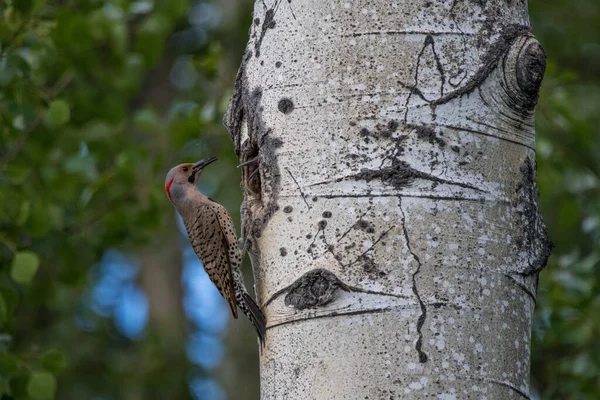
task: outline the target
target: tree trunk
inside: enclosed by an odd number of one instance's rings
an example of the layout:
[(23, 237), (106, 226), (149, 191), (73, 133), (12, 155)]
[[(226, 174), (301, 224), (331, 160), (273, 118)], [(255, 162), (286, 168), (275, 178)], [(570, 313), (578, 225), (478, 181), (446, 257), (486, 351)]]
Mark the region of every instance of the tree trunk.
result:
[(258, 302), (263, 306), (268, 322), (268, 339), (261, 357), (261, 399), (381, 399), (385, 398), (492, 399), (529, 398), (530, 332), (538, 275), (552, 249), (538, 210), (538, 196), (535, 182), (534, 109), (545, 66), (545, 53), (530, 31), (526, 1), (274, 0), (256, 1), (250, 38), (225, 120), (242, 162), (259, 156), (259, 173), (248, 179), (253, 167), (244, 172), (243, 238), (254, 265)]

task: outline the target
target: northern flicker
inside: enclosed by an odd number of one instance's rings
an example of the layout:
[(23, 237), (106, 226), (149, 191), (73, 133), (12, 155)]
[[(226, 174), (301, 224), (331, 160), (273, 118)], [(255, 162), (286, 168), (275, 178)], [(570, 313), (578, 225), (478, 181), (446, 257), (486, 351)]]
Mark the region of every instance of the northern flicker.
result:
[(246, 290), (241, 272), (242, 252), (239, 246), (233, 221), (226, 208), (209, 198), (198, 190), (197, 183), (203, 169), (217, 159), (213, 157), (194, 163), (181, 164), (171, 169), (166, 176), (165, 189), (169, 199), (181, 216), (193, 248), (203, 265), (210, 279), (215, 285), (223, 297), (229, 304), (234, 318), (238, 316), (238, 306), (249, 319), (256, 331), (261, 344), (264, 345), (266, 333), (265, 316)]

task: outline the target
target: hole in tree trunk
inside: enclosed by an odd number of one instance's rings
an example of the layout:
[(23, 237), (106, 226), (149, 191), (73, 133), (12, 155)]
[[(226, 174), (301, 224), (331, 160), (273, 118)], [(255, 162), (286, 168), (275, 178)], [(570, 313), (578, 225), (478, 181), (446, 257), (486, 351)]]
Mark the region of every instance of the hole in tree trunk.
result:
[(256, 163), (252, 163), (244, 167), (243, 175), (244, 179), (245, 187), (249, 196), (250, 196), (254, 199), (260, 199), (261, 195), (261, 179), (260, 166), (259, 149), (257, 145), (253, 145), (251, 149), (246, 153), (247, 157), (246, 161), (256, 160)]

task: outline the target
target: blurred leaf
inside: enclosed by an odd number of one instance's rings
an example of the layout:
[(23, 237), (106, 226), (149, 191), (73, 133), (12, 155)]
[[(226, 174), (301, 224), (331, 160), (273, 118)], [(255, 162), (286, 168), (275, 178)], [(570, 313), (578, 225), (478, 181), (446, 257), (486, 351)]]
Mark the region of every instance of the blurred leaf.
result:
[(22, 251), (16, 253), (11, 266), (11, 277), (16, 283), (29, 284), (37, 272), (39, 265), (39, 257), (34, 253), (30, 251)]
[(21, 226), (22, 225), (26, 222), (29, 216), (31, 207), (31, 202), (27, 200), (26, 200), (21, 203), (21, 208), (19, 212), (15, 221), (17, 225)]
[(56, 381), (54, 375), (47, 372), (33, 372), (30, 377), (27, 387), (27, 393), (35, 400), (50, 400), (54, 398), (56, 390)]
[(64, 209), (56, 205), (52, 204), (51, 203), (48, 207), (48, 212), (50, 217), (51, 223), (52, 226), (57, 230), (61, 230), (64, 226)]
[(66, 367), (67, 363), (65, 357), (63, 353), (56, 349), (51, 349), (46, 352), (42, 357), (42, 366), (48, 371), (56, 375), (62, 372)]
[(61, 126), (65, 124), (69, 121), (70, 117), (70, 111), (68, 103), (62, 100), (56, 100), (51, 102), (46, 113), (46, 121), (52, 126)]

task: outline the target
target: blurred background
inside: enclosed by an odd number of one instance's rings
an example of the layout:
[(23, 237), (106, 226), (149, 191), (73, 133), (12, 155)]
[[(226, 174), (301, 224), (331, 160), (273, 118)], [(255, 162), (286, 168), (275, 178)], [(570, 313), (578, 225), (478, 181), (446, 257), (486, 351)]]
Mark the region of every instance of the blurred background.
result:
[[(99, 400), (178, 399), (258, 399), (257, 341), (247, 320), (230, 320), (228, 309), (204, 273), (163, 190), (164, 175), (172, 165), (214, 155), (221, 159), (202, 180), (200, 189), (230, 209), (239, 227), (240, 179), (231, 141), (221, 122), (248, 36), (253, 4), (252, 0), (0, 0), (0, 392), (3, 399), (95, 399)], [(600, 399), (600, 167), (600, 3), (596, 0), (529, 0), (532, 28), (548, 53), (548, 65), (537, 111), (538, 178), (542, 209), (555, 249), (547, 267), (541, 274), (532, 345), (532, 388), (535, 399)]]

